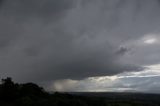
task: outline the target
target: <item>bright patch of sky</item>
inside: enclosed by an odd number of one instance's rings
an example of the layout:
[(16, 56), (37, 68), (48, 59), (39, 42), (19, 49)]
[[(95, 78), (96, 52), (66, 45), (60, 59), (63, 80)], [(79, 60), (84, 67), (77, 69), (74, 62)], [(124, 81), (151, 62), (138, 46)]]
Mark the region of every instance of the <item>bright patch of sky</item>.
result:
[(94, 77), (87, 78), (83, 80), (73, 80), (69, 79), (56, 81), (50, 88), (51, 88), (57, 91), (86, 91), (93, 92), (91, 91), (102, 92), (141, 92), (147, 92), (151, 93), (158, 92), (160, 93), (160, 81), (159, 83), (160, 77), (160, 64), (155, 64), (157, 65), (146, 66), (146, 68), (144, 71), (134, 72), (126, 72), (112, 76), (108, 76)]
[(153, 44), (158, 43), (159, 38), (158, 35), (159, 34), (147, 34), (149, 35), (145, 35), (142, 39), (143, 43), (148, 44)]

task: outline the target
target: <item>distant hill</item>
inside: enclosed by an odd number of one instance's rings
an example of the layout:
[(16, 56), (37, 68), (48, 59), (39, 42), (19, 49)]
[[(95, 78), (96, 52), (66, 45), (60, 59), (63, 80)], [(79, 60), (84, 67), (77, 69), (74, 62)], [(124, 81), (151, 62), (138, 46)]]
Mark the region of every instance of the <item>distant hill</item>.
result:
[(33, 83), (28, 83), (22, 84), (14, 83), (11, 78), (5, 78), (7, 79), (2, 79), (2, 83), (0, 85), (0, 106), (160, 106), (160, 95), (158, 94), (154, 94), (134, 93), (109, 93), (103, 92), (99, 93), (95, 92), (76, 92), (64, 93), (60, 93), (56, 92), (51, 94), (51, 93), (46, 92), (43, 88)]

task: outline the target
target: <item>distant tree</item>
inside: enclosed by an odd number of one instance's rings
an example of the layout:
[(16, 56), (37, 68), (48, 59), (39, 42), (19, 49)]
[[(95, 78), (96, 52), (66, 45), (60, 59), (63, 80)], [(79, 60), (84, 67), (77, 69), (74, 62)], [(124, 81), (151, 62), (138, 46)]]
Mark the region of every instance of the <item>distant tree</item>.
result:
[(0, 90), (1, 90), (0, 94), (1, 92), (0, 98), (5, 101), (9, 101), (7, 102), (12, 101), (18, 97), (18, 89), (19, 85), (14, 83), (12, 80), (12, 78), (8, 77), (6, 79), (2, 79), (1, 89)]
[(39, 96), (43, 96), (44, 92), (43, 88), (42, 88), (37, 85), (33, 83), (25, 83), (27, 84), (22, 84), (21, 87), (21, 95), (24, 96), (35, 96), (33, 95)]

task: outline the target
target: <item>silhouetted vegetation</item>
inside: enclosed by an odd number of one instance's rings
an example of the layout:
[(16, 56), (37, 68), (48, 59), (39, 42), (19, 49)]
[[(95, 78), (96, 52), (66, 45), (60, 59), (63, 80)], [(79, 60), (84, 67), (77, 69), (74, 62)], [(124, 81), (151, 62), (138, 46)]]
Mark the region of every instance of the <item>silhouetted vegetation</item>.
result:
[(152, 94), (145, 94), (125, 93), (60, 93), (56, 92), (52, 94), (50, 93), (45, 92), (44, 89), (33, 83), (28, 83), (22, 84), (14, 83), (11, 78), (5, 78), (7, 79), (2, 79), (2, 83), (0, 85), (0, 106), (160, 106), (160, 95)]

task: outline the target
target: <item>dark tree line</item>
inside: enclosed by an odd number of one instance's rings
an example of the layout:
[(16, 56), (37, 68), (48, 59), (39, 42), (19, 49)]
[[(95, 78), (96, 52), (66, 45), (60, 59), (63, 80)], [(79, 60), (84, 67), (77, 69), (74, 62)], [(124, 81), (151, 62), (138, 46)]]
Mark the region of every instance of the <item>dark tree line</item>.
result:
[(131, 95), (133, 94), (126, 94), (128, 95), (114, 93), (108, 94), (105, 95), (107, 96), (98, 96), (95, 94), (91, 93), (91, 95), (84, 93), (83, 95), (83, 93), (79, 95), (75, 94), (60, 93), (56, 92), (52, 94), (46, 92), (44, 89), (33, 83), (28, 83), (22, 84), (14, 83), (11, 78), (5, 78), (7, 79), (2, 79), (0, 86), (0, 106), (160, 106), (160, 101), (159, 103), (160, 97), (160, 95), (153, 95), (137, 94)]
[(14, 83), (11, 78), (5, 78), (7, 79), (2, 79), (0, 86), (0, 99), (1, 103), (11, 104), (16, 102), (19, 101), (27, 99), (26, 100), (32, 99), (31, 100), (42, 98), (46, 96), (48, 94), (42, 89), (44, 88), (42, 88), (37, 85), (33, 83), (28, 83), (22, 84)]
[(33, 83), (28, 83), (22, 84), (14, 83), (11, 78), (5, 78), (7, 79), (2, 79), (0, 86), (0, 106), (67, 106), (65, 105), (74, 106), (88, 106), (85, 102), (78, 97), (76, 96), (71, 96), (73, 95), (59, 93), (57, 92), (53, 94), (48, 93), (41, 87)]

